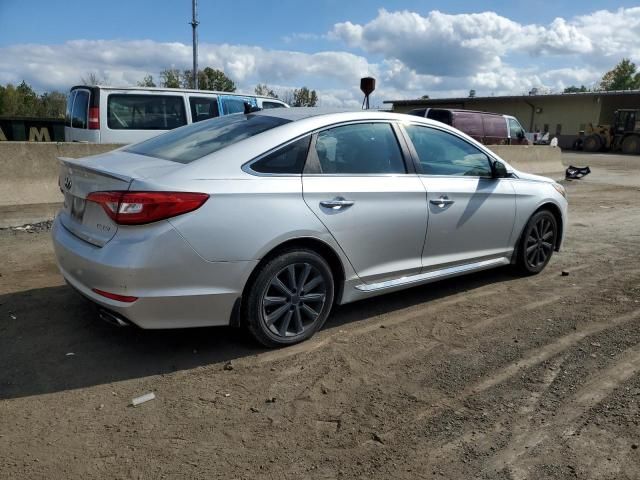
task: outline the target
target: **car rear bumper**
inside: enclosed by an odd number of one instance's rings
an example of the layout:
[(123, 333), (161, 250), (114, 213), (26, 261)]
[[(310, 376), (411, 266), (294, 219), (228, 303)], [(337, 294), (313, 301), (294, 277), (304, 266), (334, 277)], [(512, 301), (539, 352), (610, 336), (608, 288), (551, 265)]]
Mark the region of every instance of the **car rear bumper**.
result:
[[(168, 222), (159, 222), (150, 226), (127, 228), (120, 228), (114, 238), (103, 247), (97, 247), (82, 240), (71, 233), (56, 218), (52, 231), (55, 254), (60, 271), (68, 283), (93, 302), (107, 310), (123, 317), (132, 323), (148, 329), (229, 325), (236, 300), (241, 296), (245, 284), (257, 261), (226, 262), (208, 262), (200, 257)], [(94, 292), (93, 288), (116, 294), (137, 297), (134, 302), (123, 302), (107, 298)]]

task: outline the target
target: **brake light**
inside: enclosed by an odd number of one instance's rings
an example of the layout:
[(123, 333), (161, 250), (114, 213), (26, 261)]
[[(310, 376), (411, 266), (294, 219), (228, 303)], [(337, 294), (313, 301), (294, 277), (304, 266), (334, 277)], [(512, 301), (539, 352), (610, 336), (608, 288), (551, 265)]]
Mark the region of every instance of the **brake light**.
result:
[(88, 122), (88, 128), (93, 130), (100, 129), (99, 107), (89, 107)]
[(150, 223), (169, 218), (196, 210), (204, 204), (209, 197), (209, 194), (182, 192), (140, 192), (118, 191), (108, 191), (104, 192), (93, 192), (88, 195), (87, 200), (100, 204), (109, 217), (116, 223), (124, 225), (138, 225)]
[(139, 297), (121, 295), (108, 292), (94, 288), (92, 291), (104, 297), (114, 300), (126, 303), (131, 303), (136, 301)]

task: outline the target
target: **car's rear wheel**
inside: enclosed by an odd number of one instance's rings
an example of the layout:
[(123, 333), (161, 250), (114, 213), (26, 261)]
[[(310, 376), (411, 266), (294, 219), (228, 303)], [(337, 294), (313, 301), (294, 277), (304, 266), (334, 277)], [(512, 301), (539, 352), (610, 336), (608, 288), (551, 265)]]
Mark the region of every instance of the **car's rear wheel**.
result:
[(273, 347), (291, 345), (308, 339), (320, 329), (328, 316), (333, 303), (334, 291), (334, 283), (331, 270), (326, 261), (319, 255), (311, 250), (299, 249), (285, 252), (267, 262), (260, 270), (249, 287), (244, 307), (246, 325), (253, 336), (265, 346)]
[(541, 210), (532, 216), (525, 227), (520, 242), (517, 264), (520, 270), (527, 274), (536, 274), (542, 271), (551, 259), (556, 244), (558, 231), (557, 222), (553, 214), (547, 210)]

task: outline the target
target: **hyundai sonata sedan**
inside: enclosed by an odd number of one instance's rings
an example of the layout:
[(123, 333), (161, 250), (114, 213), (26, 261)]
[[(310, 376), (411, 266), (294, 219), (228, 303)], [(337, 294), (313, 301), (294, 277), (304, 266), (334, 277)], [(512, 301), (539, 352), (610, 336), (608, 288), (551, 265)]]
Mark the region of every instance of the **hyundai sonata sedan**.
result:
[(341, 112), (310, 108), (291, 108), (232, 115), (188, 125), (143, 142), (104, 154), (76, 160), (62, 158), (59, 183), (64, 195), (64, 206), (56, 218), (52, 233), (58, 265), (68, 283), (100, 307), (101, 316), (121, 325), (134, 324), (147, 329), (232, 325), (245, 325), (256, 339), (267, 346), (289, 345), (307, 339), (320, 329), (334, 306), (467, 273), (511, 264), (527, 274), (539, 273), (562, 244), (566, 223), (567, 204), (563, 187), (550, 179), (521, 172), (469, 137), (442, 123), (413, 116), (372, 111)]

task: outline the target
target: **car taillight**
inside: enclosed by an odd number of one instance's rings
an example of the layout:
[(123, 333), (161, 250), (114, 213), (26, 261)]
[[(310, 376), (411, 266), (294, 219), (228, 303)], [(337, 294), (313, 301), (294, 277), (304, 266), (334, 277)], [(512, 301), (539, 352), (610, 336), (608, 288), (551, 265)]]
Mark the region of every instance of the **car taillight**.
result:
[(118, 191), (92, 192), (87, 196), (87, 200), (100, 204), (111, 219), (118, 224), (127, 225), (141, 225), (169, 218), (196, 210), (207, 201), (210, 195), (202, 193), (176, 192), (140, 192)]
[(88, 128), (93, 130), (96, 129), (100, 129), (99, 107), (90, 107), (89, 109), (88, 122)]

